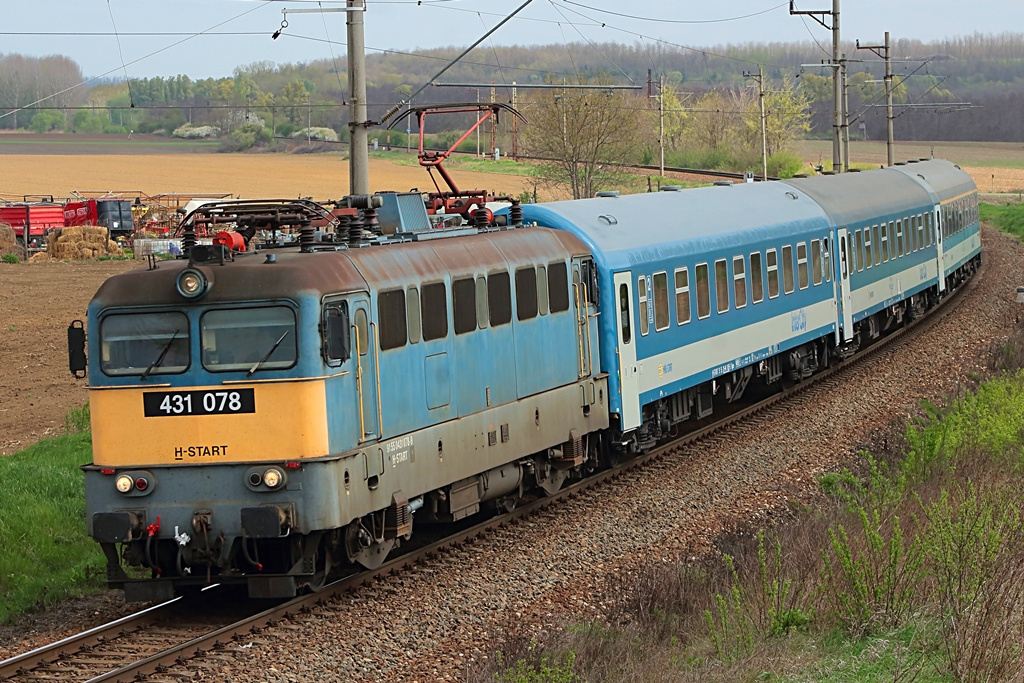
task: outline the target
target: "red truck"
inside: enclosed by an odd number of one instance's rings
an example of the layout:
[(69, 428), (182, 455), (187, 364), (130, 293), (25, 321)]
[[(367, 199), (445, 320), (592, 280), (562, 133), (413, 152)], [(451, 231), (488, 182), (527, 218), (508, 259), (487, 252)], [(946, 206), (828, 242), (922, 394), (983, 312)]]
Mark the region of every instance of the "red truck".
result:
[(45, 248), (45, 234), (51, 230), (61, 227), (65, 224), (64, 206), (54, 202), (21, 202), (0, 205), (0, 223), (9, 224), (14, 229), (18, 243), (31, 249), (40, 249)]
[(134, 228), (133, 218), (130, 201), (118, 198), (93, 198), (68, 202), (63, 208), (63, 225), (67, 226), (86, 225), (101, 225), (110, 229), (110, 238), (117, 241), (124, 241), (130, 239)]

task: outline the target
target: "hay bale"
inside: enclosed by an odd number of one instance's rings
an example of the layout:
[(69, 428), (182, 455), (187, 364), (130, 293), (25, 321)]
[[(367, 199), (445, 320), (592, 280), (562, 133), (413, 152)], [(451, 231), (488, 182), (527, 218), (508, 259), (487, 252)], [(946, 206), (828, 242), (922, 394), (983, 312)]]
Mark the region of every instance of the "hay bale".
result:
[(109, 232), (107, 228), (103, 226), (87, 225), (85, 226), (81, 226), (84, 234), (87, 239), (91, 237), (100, 238), (104, 241), (108, 238)]
[(62, 228), (60, 235), (60, 241), (71, 241), (75, 239), (80, 239), (84, 233), (83, 226), (68, 226)]
[(0, 224), (0, 248), (4, 248), (16, 245), (17, 243), (16, 235), (14, 229), (8, 224)]
[(108, 239), (106, 243), (106, 249), (107, 253), (111, 253), (112, 254), (116, 252), (121, 251), (119, 245), (113, 240)]
[(46, 252), (36, 252), (28, 261), (34, 263), (39, 262), (45, 262), (50, 260), (50, 255)]

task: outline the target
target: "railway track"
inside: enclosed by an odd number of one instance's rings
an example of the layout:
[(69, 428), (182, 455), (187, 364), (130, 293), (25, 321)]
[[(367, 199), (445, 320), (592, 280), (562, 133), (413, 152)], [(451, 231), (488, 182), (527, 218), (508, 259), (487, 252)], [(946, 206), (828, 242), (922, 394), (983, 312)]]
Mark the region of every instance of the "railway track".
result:
[(627, 462), (568, 487), (553, 495), (522, 505), (514, 511), (486, 520), (434, 543), (412, 550), (374, 570), (363, 571), (330, 583), (319, 593), (302, 596), (257, 612), (249, 601), (233, 601), (234, 606), (249, 605), (251, 610), (241, 615), (215, 609), (210, 599), (172, 601), (0, 663), (0, 681), (134, 681), (145, 675), (151, 681), (188, 680), (192, 675), (182, 671), (203, 661), (215, 660), (235, 661), (233, 652), (267, 640), (266, 630), (288, 630), (322, 613), (336, 599), (375, 582), (379, 578), (408, 569), (449, 548), (457, 548), (478, 537), (528, 517), (553, 505), (701, 442), (723, 438), (717, 434), (728, 428), (755, 431), (767, 422), (781, 418), (791, 398), (812, 387), (838, 385), (839, 375), (852, 365), (870, 364), (878, 352), (930, 327), (951, 314), (981, 279), (982, 271), (925, 316), (877, 341), (849, 360), (836, 364), (807, 381), (790, 387)]

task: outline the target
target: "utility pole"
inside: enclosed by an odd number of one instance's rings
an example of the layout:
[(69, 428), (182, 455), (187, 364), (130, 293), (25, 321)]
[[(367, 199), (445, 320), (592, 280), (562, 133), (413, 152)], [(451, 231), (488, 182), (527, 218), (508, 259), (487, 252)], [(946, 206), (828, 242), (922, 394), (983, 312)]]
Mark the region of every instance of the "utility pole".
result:
[[(513, 115), (512, 118), (512, 139), (511, 156), (514, 161), (518, 161), (519, 154), (518, 127), (518, 117)], [(512, 81), (512, 102), (511, 104), (513, 111), (516, 111), (517, 101), (517, 86), (516, 81)]]
[(843, 53), (841, 60), (841, 72), (842, 76), (841, 80), (843, 97), (842, 104), (843, 109), (842, 118), (843, 125), (842, 129), (843, 133), (843, 150), (842, 154), (844, 162), (844, 172), (849, 172), (850, 168), (849, 141), (849, 119), (848, 98), (847, 75), (847, 62)]
[(885, 75), (884, 79), (886, 99), (887, 123), (887, 165), (891, 167), (894, 163), (893, 92), (893, 78), (890, 45), (890, 33), (886, 31), (883, 45), (861, 45), (857, 41), (857, 48), (869, 50), (885, 60)]
[(648, 97), (658, 100), (659, 114), (659, 149), (660, 153), (659, 160), (659, 177), (665, 177), (664, 166), (664, 138), (665, 134), (664, 129), (664, 100), (663, 96), (664, 88), (664, 76), (660, 74), (659, 78), (657, 95), (651, 94), (652, 86), (651, 74), (649, 69), (648, 78)]
[[(493, 160), (494, 156), (496, 145), (496, 117), (491, 115), (490, 120), (491, 143), (490, 150), (490, 155)], [(490, 89), (490, 102), (493, 106), (495, 102), (495, 90), (493, 82)]]
[[(833, 0), (831, 11), (820, 10), (812, 11), (795, 10), (794, 0), (790, 0), (790, 15), (808, 15), (824, 27), (832, 31), (833, 39), (833, 47), (831, 65), (833, 72), (833, 170), (838, 173), (843, 172), (843, 158), (841, 140), (841, 135), (843, 123), (842, 104), (842, 93), (840, 67), (840, 0)], [(827, 17), (831, 19), (831, 25), (826, 21)]]
[(364, 30), (363, 15), (366, 9), (364, 0), (346, 0), (346, 16), (347, 20), (349, 80), (350, 176), (349, 194), (369, 194), (368, 127), (366, 84)]
[(762, 175), (762, 180), (767, 182), (767, 145), (766, 122), (767, 115), (765, 108), (765, 101), (766, 91), (764, 85), (763, 67), (759, 65), (759, 69), (756, 75), (750, 72), (744, 72), (744, 77), (751, 78), (757, 82), (758, 86), (759, 115), (760, 121), (761, 147)]

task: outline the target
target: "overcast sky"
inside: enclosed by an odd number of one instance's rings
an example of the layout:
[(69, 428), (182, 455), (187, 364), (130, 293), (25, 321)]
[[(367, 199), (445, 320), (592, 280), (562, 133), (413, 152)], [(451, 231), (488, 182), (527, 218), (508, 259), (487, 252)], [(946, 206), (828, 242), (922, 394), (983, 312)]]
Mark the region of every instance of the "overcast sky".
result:
[[(235, 67), (257, 61), (302, 62), (345, 55), (345, 13), (289, 14), (289, 25), (278, 41), (270, 38), (282, 22), (282, 9), (342, 8), (345, 2), (303, 0), (5, 0), (0, 35), (0, 51), (38, 56), (61, 54), (76, 60), (86, 76), (143, 77), (186, 74), (193, 78), (230, 76)], [(832, 34), (809, 17), (791, 16), (786, 0), (535, 0), (495, 33), (484, 46), (610, 42), (709, 48), (730, 43), (816, 41), (827, 47)], [(896, 38), (930, 40), (974, 34), (994, 34), (1023, 28), (1021, 0), (842, 0), (840, 24), (843, 40), (880, 43), (886, 30)], [(419, 48), (469, 45), (524, 2), (520, 0), (368, 0), (364, 21), (367, 52), (383, 50), (414, 52)], [(799, 10), (831, 10), (832, 0), (798, 0)]]

